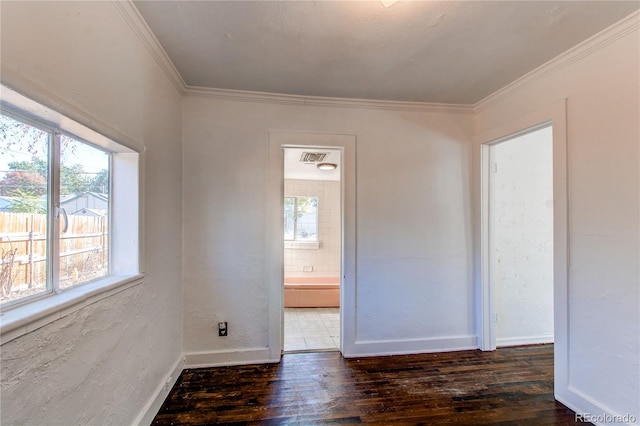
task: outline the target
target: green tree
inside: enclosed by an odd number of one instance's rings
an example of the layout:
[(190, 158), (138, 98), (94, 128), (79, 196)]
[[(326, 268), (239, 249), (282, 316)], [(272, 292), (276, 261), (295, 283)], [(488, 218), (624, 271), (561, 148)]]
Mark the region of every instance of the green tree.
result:
[(107, 169), (102, 169), (94, 176), (90, 183), (89, 187), (89, 191), (104, 194), (108, 194), (109, 190), (109, 173)]
[(36, 197), (46, 194), (47, 190), (47, 182), (45, 178), (36, 172), (28, 171), (11, 171), (6, 173), (0, 182), (0, 195), (7, 196), (19, 197), (24, 194)]
[(73, 164), (69, 166), (67, 165), (61, 165), (60, 176), (61, 186), (60, 190), (62, 195), (66, 195), (89, 191), (90, 185), (90, 181), (86, 176), (82, 165), (78, 164)]
[(34, 155), (47, 155), (47, 149), (46, 149), (48, 138), (47, 133), (35, 127), (30, 126), (15, 120), (7, 116), (0, 114), (0, 153), (8, 153), (13, 150), (17, 149), (23, 152), (28, 152)]
[(317, 206), (318, 200), (316, 197), (297, 197), (297, 217), (299, 218), (313, 211), (317, 210)]
[(15, 171), (24, 171), (37, 173), (46, 179), (48, 172), (48, 164), (46, 160), (41, 158), (33, 157), (30, 162), (24, 161), (16, 161), (8, 163), (9, 169)]
[(46, 201), (44, 201), (39, 197), (33, 194), (23, 192), (18, 189), (15, 194), (15, 198), (12, 203), (10, 209), (12, 212), (21, 213), (34, 213), (45, 214), (47, 209), (43, 206)]
[[(62, 163), (60, 172), (61, 186), (61, 191), (62, 195), (76, 194), (82, 192), (95, 192), (106, 193), (108, 190), (108, 170), (102, 170), (92, 178), (88, 177), (82, 165), (78, 164), (66, 165)], [(10, 170), (5, 177), (12, 176), (6, 185), (13, 185), (12, 188), (20, 188), (27, 193), (34, 193), (27, 178), (24, 178), (24, 185), (21, 186), (16, 177), (11, 173), (19, 173), (23, 176), (30, 176), (32, 180), (40, 182), (34, 175), (42, 177), (44, 184), (44, 192), (37, 194), (41, 195), (46, 192), (46, 184), (48, 172), (48, 164), (46, 160), (35, 157), (30, 162), (24, 161), (15, 161), (8, 164)], [(0, 189), (0, 195), (9, 195), (4, 191)], [(0, 183), (5, 187), (4, 179)]]

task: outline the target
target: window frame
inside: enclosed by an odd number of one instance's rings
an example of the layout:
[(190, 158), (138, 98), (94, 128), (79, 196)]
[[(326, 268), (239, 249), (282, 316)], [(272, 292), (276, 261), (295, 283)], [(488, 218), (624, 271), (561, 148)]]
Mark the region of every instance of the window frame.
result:
[[(53, 259), (58, 259), (51, 267), (51, 275), (52, 289), (53, 293), (59, 293), (70, 290), (76, 287), (91, 283), (111, 276), (113, 272), (112, 263), (113, 259), (112, 255), (113, 251), (111, 248), (113, 217), (112, 189), (113, 152), (74, 134), (58, 129), (53, 130), (54, 142), (49, 151), (58, 149), (54, 154), (49, 156), (54, 160), (50, 168), (52, 179), (56, 179), (58, 185), (54, 185), (52, 192), (57, 191), (49, 204), (48, 208), (53, 204), (49, 220), (49, 225), (52, 226), (54, 222), (58, 229), (52, 229), (52, 235), (51, 242)], [(56, 217), (57, 209), (61, 209), (62, 201), (62, 196), (61, 192), (62, 184), (61, 178), (62, 168), (62, 158), (61, 160), (62, 147), (61, 136), (65, 136), (75, 141), (107, 153), (109, 157), (108, 161), (109, 181), (109, 193), (107, 213), (107, 222), (109, 247), (108, 252), (108, 262), (107, 273), (103, 276), (89, 280), (64, 288), (60, 288), (60, 244), (61, 238), (59, 230), (60, 222)]]
[[(51, 215), (52, 193), (53, 188), (51, 188), (53, 179), (52, 172), (52, 149), (54, 134), (54, 130), (31, 118), (20, 114), (0, 104), (0, 114), (8, 117), (23, 124), (30, 126), (48, 134), (47, 151), (47, 198), (46, 202), (47, 210), (47, 235), (45, 252), (48, 263), (52, 257), (52, 242), (50, 237), (52, 234), (52, 219)], [(52, 267), (47, 265), (46, 270), (46, 276), (45, 291), (26, 296), (22, 298), (6, 302), (0, 305), (0, 312), (47, 297), (53, 293)]]
[[(58, 319), (92, 303), (141, 283), (144, 276), (143, 249), (143, 195), (144, 147), (132, 148), (132, 143), (120, 143), (109, 137), (105, 131), (99, 132), (81, 123), (77, 117), (69, 118), (69, 111), (64, 115), (24, 96), (1, 84), (0, 110), (2, 114), (43, 131), (49, 134), (48, 157), (50, 175), (47, 184), (47, 252), (48, 263), (46, 291), (2, 304), (0, 308), (0, 336), (2, 344)], [(109, 187), (108, 226), (109, 232), (108, 275), (61, 289), (59, 281), (54, 280), (59, 277), (59, 255), (59, 220), (54, 216), (60, 203), (60, 138), (63, 135), (109, 154)], [(91, 118), (85, 116), (84, 122), (95, 122)], [(134, 179), (138, 185), (130, 185)]]
[[(47, 166), (48, 170), (47, 185), (47, 206), (46, 259), (47, 263), (46, 270), (46, 279), (44, 291), (0, 304), (0, 309), (3, 310), (56, 294), (112, 276), (112, 250), (108, 249), (108, 262), (106, 275), (78, 283), (65, 288), (61, 287), (60, 272), (61, 253), (60, 246), (62, 239), (60, 231), (60, 213), (62, 201), (62, 183), (61, 179), (62, 167), (62, 144), (61, 137), (63, 136), (106, 153), (109, 157), (108, 161), (109, 173), (109, 190), (111, 195), (113, 153), (83, 138), (59, 128), (55, 128), (33, 119), (22, 115), (0, 105), (0, 114), (44, 132), (48, 135), (47, 151)], [(108, 233), (107, 238), (111, 242), (112, 210), (111, 196), (109, 197), (107, 212)]]

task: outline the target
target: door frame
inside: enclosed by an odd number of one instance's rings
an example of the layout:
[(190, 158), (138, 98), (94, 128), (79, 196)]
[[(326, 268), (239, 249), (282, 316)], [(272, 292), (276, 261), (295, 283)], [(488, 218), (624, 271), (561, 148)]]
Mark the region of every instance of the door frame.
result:
[(495, 249), (492, 232), (494, 225), (494, 216), (492, 212), (496, 194), (494, 181), (495, 177), (495, 170), (490, 170), (495, 166), (494, 155), (494, 147), (526, 135), (549, 127), (554, 128), (551, 119), (541, 123), (487, 143), (483, 143), (481, 147), (481, 161), (482, 175), (484, 181), (482, 195), (482, 203), (483, 225), (482, 230), (483, 242), (482, 246), (483, 272), (483, 284), (487, 286), (488, 315), (490, 319), (484, 325), (487, 329), (486, 334), (488, 340), (482, 350), (493, 350), (497, 349), (496, 317), (498, 313), (496, 307), (497, 306), (494, 277), (491, 268), (491, 257)]
[(480, 270), (478, 276), (478, 336), (480, 349), (484, 351), (495, 350), (495, 333), (491, 315), (495, 304), (490, 286), (489, 242), (490, 222), (490, 193), (489, 189), (491, 168), (490, 159), (490, 146), (551, 124), (553, 139), (553, 230), (554, 328), (554, 385), (555, 395), (564, 394), (569, 385), (569, 317), (568, 294), (568, 201), (567, 158), (567, 100), (563, 99), (544, 108), (477, 135), (474, 139), (474, 143), (480, 178), (479, 213)]
[(274, 361), (279, 360), (283, 351), (284, 337), (284, 291), (283, 287), (284, 265), (283, 261), (284, 251), (284, 225), (282, 220), (284, 195), (284, 148), (307, 147), (341, 149), (341, 265), (340, 304), (340, 350), (344, 356), (352, 352), (355, 345), (356, 274), (356, 136), (344, 134), (312, 133), (291, 131), (271, 130), (269, 134), (269, 166), (267, 199), (266, 250), (268, 254), (269, 322), (268, 329), (270, 358)]

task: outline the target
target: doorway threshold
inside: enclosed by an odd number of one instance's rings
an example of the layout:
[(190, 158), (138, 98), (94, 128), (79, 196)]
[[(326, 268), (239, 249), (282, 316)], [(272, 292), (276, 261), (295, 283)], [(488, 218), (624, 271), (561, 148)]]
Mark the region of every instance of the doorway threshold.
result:
[(305, 349), (285, 350), (283, 351), (283, 355), (292, 354), (311, 353), (328, 352), (340, 352), (339, 348), (320, 348), (316, 349)]

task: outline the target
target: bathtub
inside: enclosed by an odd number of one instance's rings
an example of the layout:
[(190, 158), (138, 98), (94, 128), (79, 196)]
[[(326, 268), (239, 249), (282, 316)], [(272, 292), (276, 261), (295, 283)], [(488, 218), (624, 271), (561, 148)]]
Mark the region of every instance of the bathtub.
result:
[(340, 303), (340, 277), (286, 277), (284, 280), (284, 307), (339, 307)]

